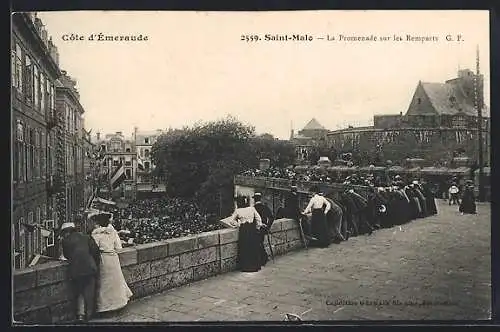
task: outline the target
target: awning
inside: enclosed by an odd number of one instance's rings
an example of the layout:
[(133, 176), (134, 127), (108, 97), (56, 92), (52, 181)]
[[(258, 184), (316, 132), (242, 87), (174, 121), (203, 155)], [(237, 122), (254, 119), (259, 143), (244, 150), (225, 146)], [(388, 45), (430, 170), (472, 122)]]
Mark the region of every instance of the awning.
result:
[(402, 172), (407, 173), (414, 173), (421, 172), (421, 168), (419, 167), (412, 167), (414, 168), (407, 169), (403, 169)]
[(376, 166), (373, 167), (367, 166), (363, 167), (361, 167), (360, 170), (363, 171), (384, 171), (388, 169), (386, 167)]
[(96, 200), (95, 201), (103, 204), (112, 205), (116, 205), (116, 203), (112, 201), (108, 200), (98, 197), (94, 199)]
[(421, 173), (433, 175), (442, 175), (447, 174), (449, 173), (449, 169), (444, 167), (424, 167), (421, 171)]
[(332, 166), (334, 167), (330, 167), (326, 170), (333, 171), (351, 172), (359, 171), (358, 170), (360, 169), (357, 167), (339, 166)]
[(393, 166), (389, 168), (388, 171), (391, 172), (403, 172), (406, 170), (403, 167), (399, 166)]
[(470, 173), (471, 169), (468, 167), (457, 167), (459, 168), (450, 169), (449, 172), (453, 174), (465, 174)]

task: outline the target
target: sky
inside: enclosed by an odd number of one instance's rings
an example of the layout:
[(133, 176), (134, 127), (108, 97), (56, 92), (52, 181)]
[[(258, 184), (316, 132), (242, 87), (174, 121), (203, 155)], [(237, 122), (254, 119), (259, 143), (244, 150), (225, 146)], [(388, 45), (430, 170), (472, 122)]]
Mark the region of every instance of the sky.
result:
[[(458, 68), (476, 70), (476, 46), (480, 45), (480, 71), (485, 75), (485, 103), (489, 105), (489, 15), (487, 11), (330, 11), (276, 12), (175, 12), (76, 11), (72, 12), (38, 12), (59, 52), (61, 68), (76, 80), (85, 112), (85, 127), (93, 132), (110, 133), (118, 131), (131, 135), (136, 125), (140, 130), (177, 128), (203, 121), (215, 120), (230, 115), (255, 127), (258, 133), (270, 133), (279, 138), (288, 139), (292, 128), (297, 132), (313, 117), (328, 129), (333, 130), (347, 127), (372, 124), (373, 115), (405, 113), (419, 80), (427, 82), (441, 82), (456, 77)], [(148, 36), (147, 41), (90, 41), (88, 36), (99, 33), (115, 36)], [(265, 41), (265, 35), (311, 35), (314, 41)], [(377, 36), (377, 41), (339, 41), (340, 36)], [(437, 36), (437, 41), (406, 41), (406, 34), (414, 36)], [(260, 41), (242, 41), (242, 36), (259, 35)], [(72, 34), (82, 36), (84, 40), (63, 40)], [(394, 35), (403, 37), (403, 41), (392, 40)], [(452, 35), (455, 40), (446, 41), (446, 35)], [(391, 37), (386, 41), (379, 40), (381, 36)], [(462, 41), (456, 40), (460, 33)]]

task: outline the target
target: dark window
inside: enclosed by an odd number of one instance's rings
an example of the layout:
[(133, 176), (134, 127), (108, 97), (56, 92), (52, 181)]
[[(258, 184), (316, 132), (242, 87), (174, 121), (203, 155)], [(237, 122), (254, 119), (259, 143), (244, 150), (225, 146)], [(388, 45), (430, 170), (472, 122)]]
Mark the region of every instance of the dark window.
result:
[(421, 104), (421, 98), (417, 98), (417, 104)]
[(149, 144), (149, 138), (147, 137), (145, 139), (144, 138), (145, 144)]
[(149, 162), (145, 162), (144, 165), (146, 170), (148, 170), (150, 167), (150, 163)]
[(131, 177), (131, 171), (130, 169), (126, 169), (125, 171), (127, 179), (131, 179), (132, 175)]
[(149, 157), (150, 153), (150, 152), (147, 148), (144, 152), (144, 155), (147, 159)]

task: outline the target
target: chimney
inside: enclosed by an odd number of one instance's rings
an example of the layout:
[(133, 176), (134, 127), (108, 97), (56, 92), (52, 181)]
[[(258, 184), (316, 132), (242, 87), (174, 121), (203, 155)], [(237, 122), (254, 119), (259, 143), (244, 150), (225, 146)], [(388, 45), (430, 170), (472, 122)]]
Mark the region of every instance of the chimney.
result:
[(35, 18), (34, 23), (36, 31), (40, 34), (43, 26), (43, 24), (40, 18), (36, 17)]

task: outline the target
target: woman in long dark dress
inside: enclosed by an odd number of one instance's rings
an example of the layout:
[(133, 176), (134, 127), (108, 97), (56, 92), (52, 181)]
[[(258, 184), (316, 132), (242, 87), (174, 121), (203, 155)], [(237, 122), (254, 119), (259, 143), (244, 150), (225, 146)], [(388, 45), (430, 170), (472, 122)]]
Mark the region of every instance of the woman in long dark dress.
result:
[(230, 219), (234, 222), (235, 226), (239, 226), (238, 253), (238, 261), (241, 272), (256, 272), (261, 269), (260, 240), (259, 230), (263, 224), (260, 216), (256, 209), (249, 204), (249, 198), (241, 196), (236, 199), (237, 208)]
[(426, 201), (427, 209), (429, 215), (436, 215), (437, 213), (437, 207), (435, 201), (435, 195), (431, 188), (430, 184), (426, 182), (423, 182), (422, 185), (423, 193), (425, 197)]
[(471, 180), (468, 180), (467, 182), (464, 190), (459, 208), (459, 212), (463, 214), (476, 214), (476, 208), (473, 184)]

